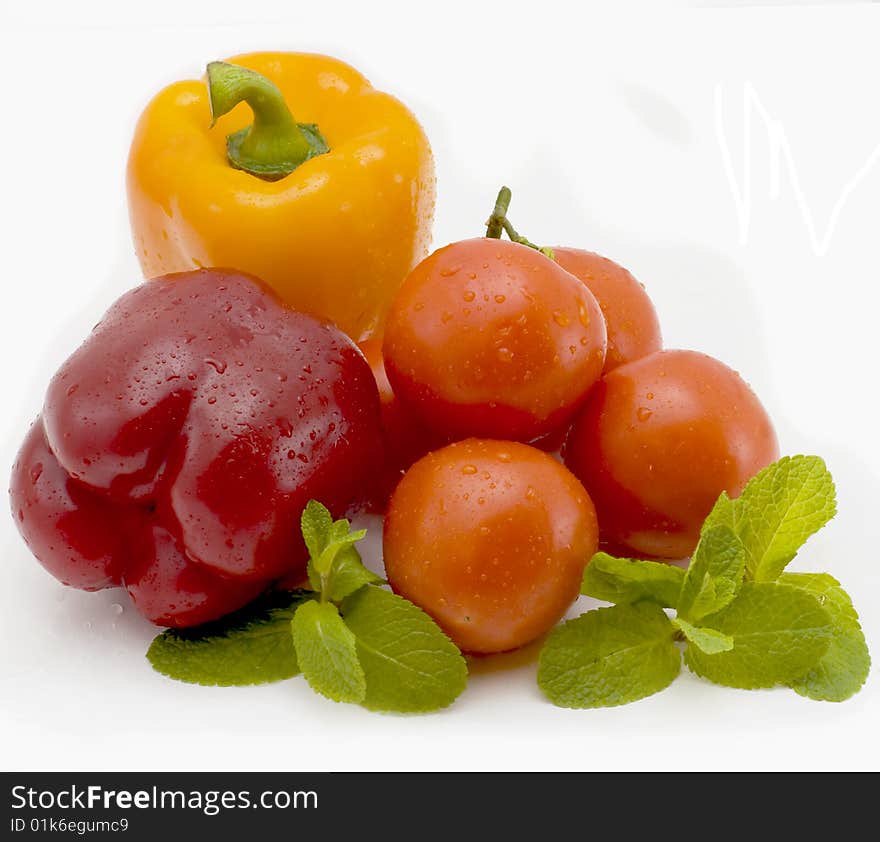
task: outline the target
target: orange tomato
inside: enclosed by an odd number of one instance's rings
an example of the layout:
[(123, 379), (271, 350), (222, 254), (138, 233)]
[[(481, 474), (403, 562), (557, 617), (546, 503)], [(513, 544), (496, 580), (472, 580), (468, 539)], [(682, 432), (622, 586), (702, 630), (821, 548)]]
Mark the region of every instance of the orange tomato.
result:
[(607, 372), (620, 365), (640, 358), (661, 349), (662, 341), (659, 319), (643, 285), (627, 270), (613, 261), (593, 252), (572, 248), (554, 247), (553, 251), (557, 263), (584, 283), (596, 298), (606, 321), (608, 344), (604, 370)]
[(391, 498), (385, 524), (384, 547), (386, 575), (394, 590), (429, 613), (463, 650), (472, 653), (493, 653), (518, 648), (545, 633), (559, 620), (578, 595), (583, 569), (596, 550), (598, 531), (593, 503), (581, 484), (563, 465), (534, 447), (510, 442), (470, 439), (437, 450), (420, 460), (406, 473)]
[(383, 348), (386, 370), (395, 394), (417, 414), (427, 426), (449, 440), (470, 435), (530, 441), (564, 427), (600, 376), (605, 359), (606, 327), (598, 303), (586, 286), (541, 253), (522, 245), (494, 239), (479, 238), (458, 242), (438, 250), (414, 268), (404, 282), (389, 312)]
[(359, 346), (371, 368), (379, 392), (383, 435), (385, 441), (384, 458), (384, 474), (377, 484), (377, 491), (368, 507), (377, 512), (384, 511), (389, 496), (407, 468), (433, 448), (442, 444), (395, 395), (386, 374), (382, 356), (382, 338), (373, 338), (362, 342)]
[(629, 554), (675, 559), (689, 556), (695, 547), (702, 523), (722, 491), (736, 497), (753, 474), (778, 458), (778, 444), (771, 421), (755, 394), (736, 372), (712, 357), (692, 351), (666, 350), (616, 368), (604, 377), (571, 429), (564, 450), (565, 463), (584, 484), (596, 505), (603, 540)]

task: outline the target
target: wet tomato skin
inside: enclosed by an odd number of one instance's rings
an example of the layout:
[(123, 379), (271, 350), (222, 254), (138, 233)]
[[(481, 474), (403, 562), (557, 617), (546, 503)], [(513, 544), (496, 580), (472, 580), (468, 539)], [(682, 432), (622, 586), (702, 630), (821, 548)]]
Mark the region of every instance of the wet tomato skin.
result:
[(573, 425), (563, 450), (565, 463), (586, 487), (595, 504), (604, 542), (632, 555), (674, 559), (689, 557), (697, 543), (700, 526), (722, 490), (735, 497), (755, 473), (778, 458), (778, 443), (771, 421), (757, 397), (739, 374), (712, 357), (692, 351), (665, 350), (618, 367), (606, 375)]
[(644, 287), (628, 270), (611, 260), (593, 252), (567, 247), (554, 247), (553, 251), (557, 263), (584, 283), (596, 298), (606, 321), (608, 340), (604, 371), (607, 372), (618, 366), (662, 349), (661, 326), (655, 309)]
[(379, 474), (370, 497), (366, 502), (366, 509), (373, 513), (384, 514), (391, 494), (406, 470), (415, 462), (431, 450), (444, 444), (442, 438), (424, 425), (416, 413), (398, 399), (394, 393), (387, 376), (382, 355), (382, 338), (376, 337), (359, 343), (359, 347), (370, 366), (379, 392), (384, 448), (384, 458), (379, 470)]
[(394, 393), (432, 429), (448, 441), (471, 435), (529, 441), (562, 428), (570, 419), (602, 372), (605, 357), (606, 329), (599, 305), (587, 288), (562, 268), (534, 249), (506, 241), (478, 238), (454, 243), (433, 253), (410, 272), (394, 301), (387, 323), (383, 347), (385, 366)]
[(383, 447), (377, 389), (368, 365), (352, 341), (330, 324), (286, 308), (256, 279), (227, 270), (202, 270), (148, 281), (123, 295), (50, 381), (41, 416), (28, 435), (13, 470), (10, 496), (19, 530), (44, 567), (63, 582), (89, 590), (123, 584), (143, 615), (162, 625), (187, 626), (215, 619), (239, 607), (280, 578), (302, 576), (307, 554), (297, 524), (308, 499), (320, 499), (338, 517), (367, 493), (376, 477)]
[(406, 474), (392, 496), (386, 518), (384, 544), (386, 574), (394, 590), (427, 611), (465, 652), (487, 654), (521, 647), (552, 628), (578, 595), (583, 569), (596, 550), (598, 529), (593, 504), (580, 482), (555, 459), (528, 445), (491, 440), (467, 439), (433, 452), (416, 463)]
[(427, 429), (418, 416), (399, 400), (393, 390), (386, 373), (382, 353), (382, 340), (378, 337), (361, 342), (359, 347), (369, 363), (375, 379), (379, 395), (383, 430), (386, 442), (386, 456), (387, 464), (399, 472), (408, 468), (423, 455), (443, 443), (436, 434)]

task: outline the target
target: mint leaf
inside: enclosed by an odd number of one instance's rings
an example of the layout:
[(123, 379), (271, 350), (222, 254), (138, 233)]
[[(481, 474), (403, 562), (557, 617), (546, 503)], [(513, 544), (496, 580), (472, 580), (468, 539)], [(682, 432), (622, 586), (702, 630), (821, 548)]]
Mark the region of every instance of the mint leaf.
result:
[(299, 670), (290, 632), (290, 622), (296, 610), (311, 595), (304, 591), (283, 592), (277, 591), (269, 594), (221, 620), (190, 629), (177, 630), (168, 629), (153, 640), (146, 656), (155, 670), (173, 679), (196, 684), (219, 686), (251, 685), (282, 680), (298, 674)]
[(688, 642), (707, 654), (714, 654), (731, 650), (734, 645), (733, 639), (729, 636), (710, 628), (698, 627), (680, 618), (671, 619), (672, 625), (682, 632)]
[(746, 689), (752, 689), (790, 683), (812, 669), (828, 650), (831, 634), (831, 620), (827, 612), (811, 594), (788, 585), (772, 583), (750, 583), (746, 582), (733, 602), (718, 613), (703, 619), (702, 625), (716, 630), (733, 639), (733, 649), (715, 654), (707, 654), (694, 647), (688, 647), (684, 658), (692, 671), (716, 683)]
[(626, 604), (646, 600), (665, 607), (676, 607), (686, 573), (682, 569), (665, 563), (619, 558), (601, 552), (594, 555), (584, 571), (580, 593), (605, 601)]
[(539, 657), (538, 684), (551, 701), (558, 706), (572, 708), (589, 708), (620, 705), (649, 696), (667, 687), (680, 672), (681, 656), (674, 642), (674, 628), (662, 608), (647, 601), (629, 605), (622, 604), (590, 611), (557, 627), (547, 639)]
[(366, 677), (366, 691), (362, 704), (371, 710), (406, 712), (427, 712), (448, 706), (465, 688), (467, 681), (467, 665), (459, 650), (427, 614), (413, 604), (389, 591), (375, 587), (364, 587), (356, 591), (343, 602), (342, 611), (346, 623), (356, 639), (358, 656)]
[(310, 500), (303, 511), (301, 518), (301, 528), (304, 540), (309, 553), (312, 558), (318, 558), (325, 548), (329, 540), (330, 533), (333, 523), (332, 517), (328, 509), (316, 500)]
[(353, 544), (363, 539), (367, 533), (366, 529), (361, 529), (353, 532), (349, 530), (351, 525), (347, 519), (340, 519), (333, 523), (329, 533), (329, 539), (328, 543)]
[(817, 700), (838, 702), (848, 699), (860, 689), (866, 680), (870, 669), (871, 659), (858, 617), (850, 598), (835, 578), (827, 574), (784, 573), (778, 580), (782, 583), (804, 589), (815, 595), (832, 619), (832, 635), (828, 650), (818, 663), (808, 672), (792, 682), (790, 686), (801, 695)]
[(732, 601), (742, 582), (745, 563), (745, 553), (742, 543), (729, 526), (721, 525), (704, 529), (685, 576), (677, 609), (678, 615), (685, 619), (697, 621), (710, 614), (716, 613)]
[(302, 533), (310, 555), (307, 567), (307, 574), (310, 586), (326, 600), (339, 602), (365, 584), (376, 583), (383, 581), (364, 566), (359, 553), (354, 545), (368, 534), (365, 529), (351, 531), (350, 522), (346, 519), (332, 520), (329, 510), (315, 500), (311, 500), (304, 511), (302, 518)]
[(736, 502), (736, 520), (737, 530), (746, 550), (747, 578), (760, 582), (774, 581), (808, 538), (824, 526), (836, 513), (835, 486), (822, 458), (814, 456), (794, 456), (783, 458), (759, 472), (747, 485)]
[(356, 547), (350, 545), (343, 548), (337, 555), (327, 580), (326, 593), (326, 598), (334, 602), (340, 602), (365, 585), (383, 583), (383, 579), (368, 569), (362, 562), (360, 554)]
[(725, 526), (736, 532), (736, 513), (737, 501), (731, 500), (726, 491), (722, 491), (709, 514), (706, 518), (701, 528), (701, 534), (714, 527), (721, 526)]
[(320, 694), (337, 702), (359, 702), (363, 700), (366, 689), (365, 675), (357, 656), (354, 636), (345, 625), (335, 605), (310, 601), (298, 607), (291, 624), (293, 639), (298, 661), (304, 676), (312, 688)]

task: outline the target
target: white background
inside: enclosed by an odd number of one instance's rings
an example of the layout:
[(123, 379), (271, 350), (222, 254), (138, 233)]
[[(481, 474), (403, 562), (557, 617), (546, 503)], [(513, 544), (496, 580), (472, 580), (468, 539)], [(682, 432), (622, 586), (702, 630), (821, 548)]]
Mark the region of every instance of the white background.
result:
[[(739, 369), (755, 388), (776, 422), (783, 450), (824, 455), (838, 483), (840, 514), (808, 547), (792, 567), (833, 572), (855, 597), (870, 644), (880, 646), (878, 315), (880, 308), (880, 107), (880, 7), (865, 5), (674, 8), (615, 3), (618, 17), (574, 3), (268, 3), (97, 2), (2, 2), (0, 16), (0, 196), (0, 276), (1, 468), (5, 477), (50, 376), (116, 297), (140, 279), (128, 233), (123, 169), (133, 124), (147, 99), (166, 82), (200, 75), (206, 61), (255, 48), (328, 52), (347, 60), (414, 108), (434, 145), (439, 184), (435, 245), (478, 234), (501, 182), (515, 189), (511, 218), (532, 240), (594, 248), (628, 266), (646, 285), (660, 313), (667, 346), (703, 349)], [(684, 672), (670, 690), (622, 709), (563, 711), (544, 701), (534, 683), (534, 649), (479, 664), (462, 699), (444, 713), (422, 717), (385, 716), (326, 702), (297, 680), (259, 688), (219, 689), (179, 685), (152, 672), (142, 656), (154, 632), (117, 591), (89, 594), (64, 589), (31, 560), (8, 515), (0, 514), (0, 762), (5, 769), (740, 769), (877, 768), (880, 751), (879, 686), (874, 676), (859, 696), (841, 706), (807, 701), (786, 690), (746, 692), (712, 686)], [(744, 138), (744, 91), (751, 92), (751, 132)], [(770, 195), (776, 153), (779, 195)]]

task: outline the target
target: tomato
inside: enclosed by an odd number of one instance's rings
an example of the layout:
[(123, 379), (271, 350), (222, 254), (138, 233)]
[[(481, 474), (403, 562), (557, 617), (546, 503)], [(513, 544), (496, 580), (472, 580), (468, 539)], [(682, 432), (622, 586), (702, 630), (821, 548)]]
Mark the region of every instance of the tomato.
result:
[(359, 347), (366, 357), (375, 378), (380, 398), (382, 424), (387, 444), (386, 452), (389, 463), (396, 471), (404, 470), (434, 447), (443, 443), (423, 425), (418, 417), (396, 397), (386, 374), (382, 354), (382, 339), (373, 338), (362, 342)]
[(571, 429), (564, 450), (565, 463), (584, 484), (596, 505), (603, 540), (634, 555), (676, 559), (689, 556), (695, 547), (702, 523), (722, 490), (735, 497), (755, 473), (778, 458), (778, 444), (771, 420), (756, 396), (736, 372), (712, 357), (691, 351), (666, 350), (616, 368), (604, 377)]
[(596, 298), (606, 321), (607, 335), (606, 372), (620, 365), (640, 358), (661, 349), (662, 341), (659, 321), (653, 305), (644, 288), (629, 271), (613, 261), (595, 253), (574, 248), (554, 247), (553, 251), (557, 263), (584, 283)]
[(385, 522), (384, 548), (386, 576), (395, 591), (428, 612), (465, 652), (495, 653), (520, 647), (552, 628), (578, 595), (583, 569), (596, 550), (598, 531), (594, 507), (584, 488), (565, 467), (548, 455), (528, 445), (490, 440), (467, 439), (431, 453), (415, 464), (406, 474), (392, 496)]
[(604, 364), (606, 344), (605, 323), (596, 299), (582, 283), (538, 251), (512, 242), (479, 238), (458, 242), (437, 251), (413, 269), (402, 285), (389, 313), (383, 348), (386, 370), (395, 394), (416, 412), (426, 425), (449, 440), (472, 435), (528, 441), (564, 427), (600, 376)]

